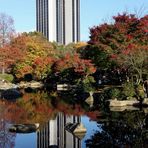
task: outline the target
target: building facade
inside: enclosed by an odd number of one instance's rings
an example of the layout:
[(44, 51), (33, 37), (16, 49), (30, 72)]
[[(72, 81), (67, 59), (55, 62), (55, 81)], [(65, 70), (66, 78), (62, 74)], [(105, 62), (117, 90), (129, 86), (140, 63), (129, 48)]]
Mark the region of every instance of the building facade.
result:
[(36, 21), (37, 31), (42, 32), (45, 37), (50, 41), (55, 41), (62, 44), (67, 44), (72, 42), (76, 42), (80, 41), (80, 0), (36, 0)]

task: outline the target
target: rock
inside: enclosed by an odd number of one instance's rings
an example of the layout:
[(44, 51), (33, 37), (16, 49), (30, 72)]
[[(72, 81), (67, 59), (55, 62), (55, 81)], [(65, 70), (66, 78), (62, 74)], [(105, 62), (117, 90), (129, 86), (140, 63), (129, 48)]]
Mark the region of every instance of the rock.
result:
[(72, 133), (76, 128), (77, 127), (79, 123), (67, 123), (65, 127), (66, 130)]
[(134, 106), (132, 105), (136, 104), (140, 102), (136, 100), (124, 100), (122, 101), (118, 100), (114, 99), (116, 100), (109, 100), (109, 106), (117, 106), (115, 107), (120, 106), (118, 107), (125, 106)]
[(43, 83), (41, 82), (32, 81), (30, 82), (23, 82), (23, 81), (19, 83), (18, 86), (20, 88), (30, 88), (28, 87), (33, 88), (39, 88), (43, 87)]
[(80, 139), (82, 139), (84, 137), (87, 130), (86, 129), (82, 123), (67, 123), (65, 127), (65, 129), (69, 132), (73, 134)]
[(29, 133), (36, 132), (36, 131), (39, 127), (39, 123), (35, 123), (37, 124), (16, 124), (12, 125), (9, 129), (10, 132), (21, 133)]
[(0, 90), (5, 90), (12, 89), (16, 89), (17, 87), (17, 85), (7, 82), (8, 83), (4, 82), (2, 83), (0, 83)]
[(18, 90), (14, 89), (7, 89), (9, 90), (5, 90), (1, 92), (1, 97), (2, 99), (5, 98), (3, 99), (13, 100), (18, 98), (22, 96), (22, 95)]
[(92, 107), (94, 102), (94, 100), (93, 93), (91, 92), (89, 92), (89, 96), (85, 101), (86, 103), (90, 105), (90, 107)]
[(148, 106), (148, 98), (145, 98), (142, 103), (145, 104), (147, 104)]
[(86, 129), (82, 123), (79, 123), (73, 132), (73, 133), (77, 134), (75, 133), (86, 133)]
[(110, 106), (110, 111), (121, 112), (125, 111), (126, 110), (127, 111), (131, 111), (138, 110), (140, 109), (133, 106)]
[(60, 91), (67, 91), (69, 88), (68, 84), (57, 84), (57, 90)]

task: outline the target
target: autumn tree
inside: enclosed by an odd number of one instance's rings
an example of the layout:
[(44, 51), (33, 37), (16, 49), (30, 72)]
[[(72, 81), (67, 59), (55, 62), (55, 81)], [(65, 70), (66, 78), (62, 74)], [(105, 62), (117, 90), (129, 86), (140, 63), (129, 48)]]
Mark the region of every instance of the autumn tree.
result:
[(15, 32), (14, 26), (14, 22), (11, 16), (9, 16), (3, 13), (0, 13), (0, 47), (4, 46), (4, 45), (10, 41), (13, 36)]
[(136, 83), (138, 84), (142, 82), (143, 82), (143, 76), (146, 78), (144, 79), (148, 78), (148, 63), (147, 65), (148, 61), (148, 46), (141, 46), (135, 45), (131, 45), (130, 47), (125, 50), (119, 55), (117, 60), (118, 60), (121, 65), (122, 66), (123, 66), (128, 69), (130, 70), (128, 70), (131, 74), (132, 75), (136, 77)]
[(109, 24), (105, 23), (101, 25), (92, 27), (90, 30), (90, 38), (89, 43), (93, 45), (97, 45), (101, 48), (109, 53), (118, 53), (123, 50), (132, 42), (132, 43), (147, 44), (147, 40), (148, 33), (147, 35), (148, 21), (148, 17), (147, 15), (142, 18), (137, 18), (135, 15), (123, 13), (122, 15), (120, 14), (117, 15), (119, 16), (114, 16), (113, 19), (114, 19), (114, 23)]
[[(90, 45), (88, 49), (88, 47), (84, 50), (82, 55), (84, 55), (86, 59), (88, 57), (87, 56), (95, 63), (98, 68), (105, 67), (108, 69), (113, 68), (120, 68), (118, 69), (127, 68), (127, 70), (135, 69), (131, 72), (135, 72), (138, 73), (139, 77), (141, 78), (139, 71), (140, 68), (138, 62), (140, 62), (139, 59), (143, 59), (144, 65), (146, 65), (146, 60), (145, 56), (141, 56), (143, 55), (143, 53), (147, 52), (148, 46), (148, 15), (146, 15), (141, 18), (137, 18), (135, 15), (131, 14), (123, 13), (113, 17), (114, 22), (110, 23), (106, 23), (90, 28), (90, 39), (88, 42)], [(131, 60), (131, 54), (134, 58), (136, 54), (140, 57), (134, 60), (137, 61), (137, 64), (132, 65), (132, 61), (129, 65), (129, 61)], [(119, 56), (123, 56), (124, 55), (124, 60), (117, 60)], [(124, 54), (128, 51), (130, 54), (130, 57), (129, 54)], [(107, 67), (110, 65), (111, 63), (111, 67)], [(138, 66), (138, 71), (136, 70), (137, 68)], [(132, 50), (134, 47), (134, 51)], [(123, 63), (120, 62), (122, 61)]]
[(56, 61), (53, 66), (53, 69), (52, 69), (55, 74), (60, 75), (60, 81), (68, 82), (70, 83), (71, 81), (71, 83), (75, 81), (75, 80), (89, 78), (87, 77), (96, 71), (96, 69), (92, 63), (91, 64), (91, 60), (81, 59), (78, 53), (75, 53), (72, 55), (68, 53), (66, 55)]
[(57, 59), (62, 58), (67, 54), (74, 55), (72, 54), (76, 53), (76, 49), (75, 46), (76, 44), (75, 43), (71, 43), (66, 45), (59, 44), (55, 42), (51, 43), (53, 44), (55, 51), (55, 56)]
[(22, 55), (23, 55), (21, 51), (17, 48), (9, 46), (10, 45), (6, 45), (0, 48), (0, 54), (1, 52), (0, 57), (0, 67), (2, 68), (1, 70), (4, 75), (5, 71), (9, 69), (9, 71), (10, 71), (14, 64), (20, 59), (21, 59)]
[(24, 53), (22, 59), (16, 62), (13, 72), (16, 76), (18, 78), (23, 78), (26, 74), (30, 74), (35, 78), (33, 79), (39, 80), (43, 79), (48, 73), (52, 64), (53, 60), (54, 50), (52, 44), (47, 41), (40, 33), (36, 33), (24, 33), (20, 35), (16, 38), (10, 43), (11, 47), (15, 47), (19, 49)]

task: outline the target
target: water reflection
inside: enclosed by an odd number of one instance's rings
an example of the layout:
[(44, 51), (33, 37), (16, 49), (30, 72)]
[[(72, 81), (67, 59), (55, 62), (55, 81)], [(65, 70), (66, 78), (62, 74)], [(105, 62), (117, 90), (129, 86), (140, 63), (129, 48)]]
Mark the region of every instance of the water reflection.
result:
[(2, 118), (1, 117), (0, 124), (0, 148), (13, 148), (15, 144), (15, 137), (16, 135), (12, 133), (9, 133), (8, 129), (9, 127), (9, 122)]
[[(17, 124), (39, 124), (40, 126), (36, 133), (31, 135), (27, 134), (25, 136), (19, 143), (23, 143), (27, 138), (26, 143), (35, 144), (37, 148), (48, 148), (52, 147), (59, 148), (97, 148), (114, 147), (120, 148), (124, 147), (135, 148), (133, 147), (143, 148), (148, 147), (148, 113), (147, 108), (140, 111), (137, 107), (137, 110), (130, 110), (128, 107), (128, 112), (126, 109), (122, 110), (114, 110), (110, 111), (106, 109), (105, 112), (99, 110), (96, 106), (98, 106), (97, 104), (93, 104), (89, 105), (84, 101), (81, 102), (72, 96), (66, 94), (64, 95), (59, 95), (55, 92), (50, 93), (39, 90), (40, 91), (28, 92), (21, 91), (22, 97), (14, 102), (4, 100), (0, 100), (0, 148), (17, 147), (17, 138), (23, 136), (16, 133), (10, 133), (8, 128), (12, 125)], [(72, 130), (68, 130), (64, 126), (70, 125), (74, 126), (79, 123), (83, 123), (87, 130), (86, 132), (80, 132), (79, 134), (75, 134)], [(34, 141), (25, 137), (33, 136)], [(28, 147), (25, 144), (24, 148)], [(23, 148), (23, 146), (20, 147)]]
[(17, 134), (11, 133), (8, 131), (11, 121), (6, 118), (5, 110), (5, 106), (6, 107), (4, 102), (3, 102), (1, 103), (0, 104), (0, 148), (9, 148), (14, 147), (15, 143), (15, 139), (16, 135)]
[[(34, 92), (30, 93), (31, 92), (25, 92), (21, 91), (22, 96), (23, 97), (19, 99), (14, 101), (7, 100), (3, 100), (5, 99), (0, 100), (1, 111), (0, 116), (1, 122), (5, 117), (5, 121), (9, 121), (9, 126), (6, 130), (7, 132), (5, 135), (9, 138), (11, 134), (14, 138), (10, 138), (11, 140), (13, 139), (13, 145), (9, 146), (8, 147), (17, 147), (16, 143), (15, 145), (15, 136), (19, 137), (22, 135), (11, 133), (10, 134), (9, 129), (15, 125), (22, 125), (39, 123), (40, 127), (40, 128), (37, 132), (37, 146), (40, 148), (44, 148), (54, 146), (56, 146), (60, 148), (66, 148), (72, 147), (77, 148), (81, 147), (81, 138), (83, 138), (85, 133), (76, 134), (66, 131), (65, 128), (66, 124), (69, 123), (73, 124), (76, 123), (81, 123), (81, 115), (86, 115), (93, 119), (97, 119), (98, 114), (99, 116), (99, 111), (94, 111), (93, 113), (90, 109), (88, 104), (84, 103), (84, 104), (79, 102), (79, 103), (71, 101), (73, 99), (69, 98), (64, 99), (60, 96), (59, 96), (55, 93), (50, 94), (50, 97), (47, 92), (41, 91)], [(5, 144), (10, 144), (9, 139), (4, 138), (7, 140), (3, 140)], [(0, 147), (4, 148), (7, 148), (5, 145)], [(2, 134), (2, 129), (1, 132)]]
[(98, 121), (98, 125), (99, 127), (101, 123), (101, 131), (96, 131), (96, 133), (86, 140), (86, 146), (91, 148), (96, 147), (104, 147), (119, 148), (123, 147), (134, 148), (147, 148), (148, 146), (148, 126), (147, 119), (148, 121), (148, 116), (145, 112), (141, 111), (133, 111), (125, 112), (127, 111), (123, 112), (112, 112), (104, 119)]
[(66, 124), (70, 122), (71, 123), (76, 123), (81, 122), (81, 118), (77, 116), (67, 116), (62, 113), (59, 113), (55, 120), (50, 120), (38, 133), (38, 148), (45, 148), (49, 147), (62, 148), (80, 148), (81, 146), (81, 139), (75, 136), (71, 133), (65, 130), (65, 128)]

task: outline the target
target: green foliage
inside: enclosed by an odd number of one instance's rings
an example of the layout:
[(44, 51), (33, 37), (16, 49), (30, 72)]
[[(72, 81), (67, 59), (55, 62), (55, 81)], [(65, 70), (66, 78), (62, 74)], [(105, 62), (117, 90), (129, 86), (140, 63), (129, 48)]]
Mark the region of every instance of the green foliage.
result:
[(122, 90), (123, 95), (130, 98), (131, 97), (135, 96), (136, 92), (135, 94), (135, 89), (133, 84), (130, 82), (128, 82), (124, 84), (123, 87), (123, 92)]
[(71, 43), (67, 45), (59, 45), (58, 43), (54, 42), (52, 44), (55, 50), (56, 54), (55, 53), (56, 58), (63, 58), (66, 54), (73, 55), (76, 53), (75, 44), (73, 43)]
[(110, 93), (109, 91), (110, 98), (114, 99), (117, 98), (115, 99), (120, 99), (121, 93), (121, 91), (119, 89), (115, 88), (111, 88)]
[(106, 69), (112, 66), (113, 65), (112, 61), (109, 60), (109, 54), (103, 50), (102, 51), (101, 47), (94, 45), (87, 45), (86, 47), (79, 50), (79, 52), (82, 58), (86, 59), (90, 59), (95, 65), (96, 66), (99, 68), (104, 69)]
[(12, 82), (14, 79), (13, 75), (9, 74), (0, 74), (0, 79), (3, 79), (7, 81)]
[(136, 96), (139, 98), (137, 99), (141, 98), (144, 98), (145, 97), (145, 93), (143, 89), (143, 87), (140, 83), (139, 85), (137, 85), (135, 89), (136, 93)]
[(85, 78), (82, 82), (84, 91), (89, 92), (89, 91), (93, 91), (94, 89), (93, 85), (92, 85), (95, 81), (93, 77), (91, 76), (89, 76)]

